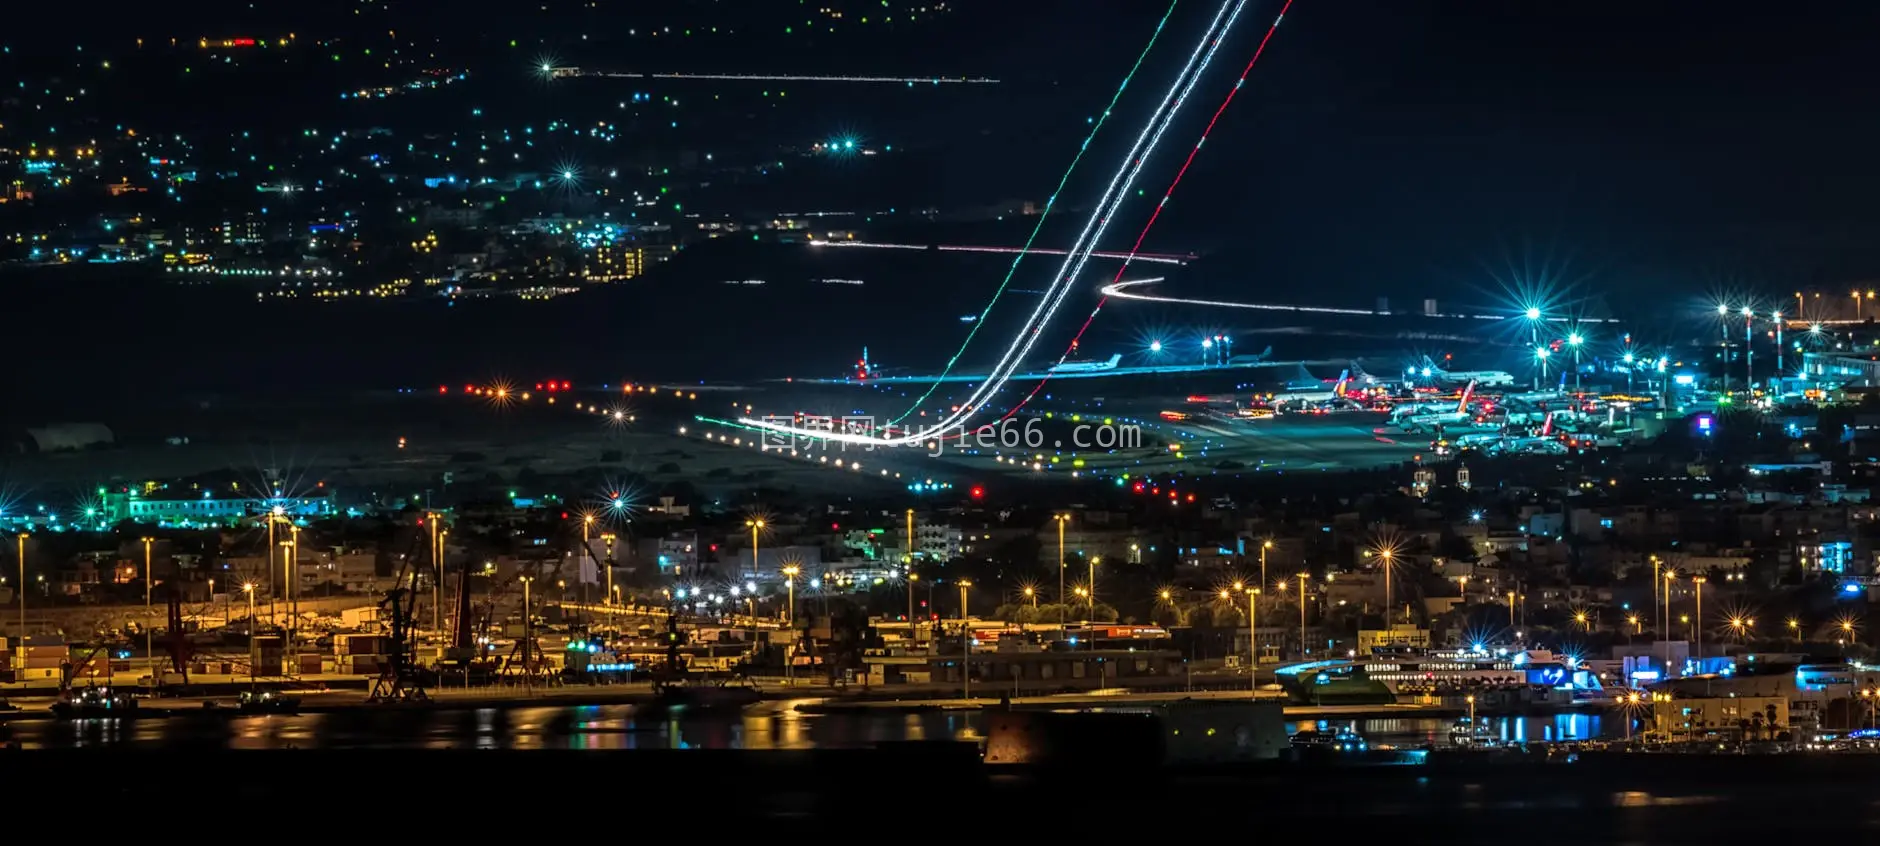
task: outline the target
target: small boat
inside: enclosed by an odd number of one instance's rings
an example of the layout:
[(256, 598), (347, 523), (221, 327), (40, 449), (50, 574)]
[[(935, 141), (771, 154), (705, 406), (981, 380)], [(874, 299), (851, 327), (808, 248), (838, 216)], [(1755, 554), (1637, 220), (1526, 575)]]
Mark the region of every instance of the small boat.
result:
[(1457, 719), (1452, 725), (1450, 733), (1450, 741), (1452, 746), (1469, 749), (1501, 749), (1509, 746), (1500, 736), (1495, 733), (1486, 721), (1467, 717)]
[(673, 711), (700, 712), (737, 711), (762, 700), (761, 694), (754, 686), (715, 680), (662, 681), (655, 685), (652, 707)]
[(54, 715), (63, 719), (75, 719), (109, 717), (135, 717), (138, 702), (132, 695), (117, 691), (107, 686), (67, 689), (50, 708)]
[(239, 710), (245, 714), (290, 714), (297, 713), (300, 705), (300, 697), (284, 695), (273, 691), (249, 692), (242, 693), (239, 702)]
[(1302, 731), (1289, 738), (1289, 744), (1303, 753), (1329, 753), (1362, 752), (1368, 751), (1369, 743), (1365, 738), (1349, 728), (1341, 728), (1335, 731)]

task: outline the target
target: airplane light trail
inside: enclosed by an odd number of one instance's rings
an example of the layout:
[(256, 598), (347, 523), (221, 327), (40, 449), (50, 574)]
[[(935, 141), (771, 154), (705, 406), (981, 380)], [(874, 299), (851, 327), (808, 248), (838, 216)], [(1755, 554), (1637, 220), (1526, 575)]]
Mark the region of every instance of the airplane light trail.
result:
[[(1264, 35), (1234, 84), (1214, 113), (1153, 211), (1110, 285), (1103, 289), (1104, 295), (1076, 333), (1057, 363), (1062, 364), (1076, 348), (1107, 300), (1110, 290), (1121, 284), (1123, 274), (1135, 258), (1146, 238), (1220, 119), (1241, 89), (1275, 33), (1294, 0), (1286, 0), (1277, 16)], [(1047, 369), (1046, 373), (1024, 398), (1000, 419), (1008, 419), (1032, 400), (1049, 380), (1051, 371)]]
[[(1097, 243), (1127, 194), (1127, 190), (1210, 62), (1244, 7), (1247, 0), (1231, 0), (1219, 10), (1176, 79), (1124, 158), (1125, 165), (1114, 175), (1087, 223), (1070, 249), (1076, 253), (1088, 252), (1085, 242)], [(1051, 295), (1061, 285), (1068, 292), (1089, 256), (1069, 256), (1036, 308), (992, 371), (992, 378), (982, 384), (958, 408), (928, 430), (900, 436), (879, 437), (867, 434), (833, 433), (747, 419), (740, 422), (776, 432), (843, 442), (894, 445), (918, 443), (965, 420), (978, 410), (979, 403), (1006, 383), (1012, 370), (1037, 340), (1039, 328), (1048, 321), (1064, 297)], [(1232, 8), (1224, 24), (1220, 16)]]
[[(1150, 280), (1132, 280), (1114, 283), (1102, 289), (1102, 294), (1106, 297), (1155, 303), (1284, 312), (1369, 316), (1392, 316), (1392, 313), (1366, 309), (1307, 306), (1286, 304), (1233, 302), (1174, 297), (1137, 293), (1129, 289), (1150, 283)], [(1424, 314), (1420, 312), (1403, 313), (1421, 317), (1484, 320), (1499, 320), (1526, 319), (1524, 314)], [(1546, 317), (1541, 319), (1549, 322), (1568, 323), (1620, 323), (1618, 318), (1588, 318)]]
[(552, 67), (545, 70), (548, 76), (555, 79), (583, 77), (675, 80), (790, 82), (828, 82), (920, 85), (959, 84), (999, 84), (999, 79), (957, 76), (953, 77), (932, 76), (924, 77), (862, 76), (771, 74), (652, 73), (619, 72), (587, 70), (575, 67)]
[[(1151, 118), (1153, 129), (1145, 125), (1146, 145), (1141, 134), (1124, 159), (1126, 170), (1119, 170), (1112, 178), (1085, 227), (1070, 247), (1070, 254), (1013, 342), (992, 370), (992, 378), (978, 385), (938, 427), (943, 430), (962, 423), (1003, 387), (1038, 340), (1042, 330), (1071, 291), (1090, 257), (1089, 252), (1099, 243), (1134, 182), (1213, 59), (1225, 35), (1229, 33), (1248, 0), (1230, 0), (1216, 14), (1208, 30)], [(1221, 14), (1228, 13), (1223, 24)]]
[(1113, 92), (1111, 100), (1105, 106), (1047, 200), (1046, 206), (1020, 250), (1014, 257), (999, 285), (972, 325), (959, 347), (948, 359), (940, 378), (931, 385), (903, 411), (888, 422), (890, 428), (916, 413), (939, 388), (969, 347), (1008, 288), (1028, 250), (1033, 247), (1061, 193), (1099, 133), (1107, 123), (1121, 97), (1159, 40), (1180, 0), (1172, 1), (1128, 72)]
[[(932, 245), (847, 241), (809, 241), (810, 246), (829, 247), (890, 249), (919, 251), (932, 250), (946, 252), (966, 252), (973, 253), (1064, 256), (1069, 254), (1069, 250), (1032, 247), (1028, 248), (960, 245)], [(1185, 266), (1195, 256), (1160, 253), (1143, 253), (1135, 256), (1133, 261)], [(1118, 251), (1090, 251), (1093, 257), (1108, 259), (1121, 259), (1130, 258), (1129, 253)]]

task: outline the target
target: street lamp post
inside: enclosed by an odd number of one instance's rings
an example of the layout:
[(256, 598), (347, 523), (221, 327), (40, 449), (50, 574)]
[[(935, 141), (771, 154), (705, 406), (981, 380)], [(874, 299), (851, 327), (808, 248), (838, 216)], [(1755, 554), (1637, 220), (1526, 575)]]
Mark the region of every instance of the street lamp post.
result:
[(1675, 581), (1676, 573), (1672, 570), (1666, 570), (1663, 574), (1664, 583), (1663, 598), (1664, 642), (1663, 655), (1666, 677), (1669, 677), (1670, 636), (1671, 630), (1671, 620), (1670, 607), (1672, 595), (1671, 583)]
[(1263, 587), (1266, 583), (1267, 575), (1266, 567), (1267, 563), (1267, 553), (1273, 546), (1273, 542), (1269, 539), (1263, 541), (1260, 550), (1260, 578), (1259, 585)]
[[(585, 514), (582, 519), (582, 561), (584, 565), (592, 560), (591, 549), (591, 529), (596, 517), (592, 514)], [(586, 577), (587, 566), (583, 566), (581, 573), (582, 592), (583, 592), (582, 600), (584, 607), (588, 601), (587, 587), (589, 583)], [(583, 611), (583, 619), (587, 619), (591, 608)]]
[(1100, 556), (1090, 556), (1088, 566), (1089, 612), (1091, 621), (1094, 621), (1096, 600), (1095, 587), (1095, 568), (1100, 562)]
[(604, 604), (611, 607), (619, 604), (616, 600), (616, 589), (613, 581), (614, 545), (616, 538), (613, 532), (606, 532), (601, 536), (605, 550), (603, 559), (601, 563), (605, 570), (605, 587)]
[(915, 509), (907, 508), (905, 514), (906, 523), (905, 538), (905, 552), (903, 558), (904, 564), (910, 567), (914, 559), (915, 547)]
[(1781, 378), (1784, 365), (1783, 334), (1784, 327), (1782, 313), (1776, 310), (1772, 315), (1775, 332), (1775, 346), (1777, 362), (1777, 376)]
[(1751, 308), (1746, 306), (1741, 310), (1745, 323), (1745, 334), (1746, 392), (1753, 394), (1753, 345), (1752, 341), (1754, 316)]
[(146, 660), (151, 665), (153, 677), (151, 681), (155, 681), (155, 663), (151, 625), (152, 597), (151, 575), (152, 569), (152, 545), (155, 538), (147, 537), (141, 538), (144, 548), (144, 578), (146, 598), (145, 606), (144, 627), (146, 635)]
[(1300, 584), (1298, 599), (1300, 604), (1300, 620), (1301, 654), (1302, 660), (1309, 655), (1306, 637), (1307, 611), (1306, 607), (1308, 590), (1307, 585), (1309, 574), (1305, 572), (1297, 574)]
[(746, 521), (746, 525), (751, 531), (753, 566), (753, 579), (759, 571), (759, 535), (760, 531), (766, 527), (766, 522), (762, 519), (752, 519)]
[[(1530, 328), (1530, 348), (1536, 351), (1537, 355), (1541, 349), (1538, 340), (1538, 324), (1542, 316), (1541, 310), (1537, 307), (1530, 307), (1524, 312)], [(1534, 390), (1539, 392), (1541, 379), (1544, 374), (1537, 374), (1534, 381)]]
[[(290, 668), (293, 664), (295, 651), (295, 630), (297, 626), (297, 612), (292, 587), (298, 576), (297, 559), (297, 540), (288, 540), (280, 543), (283, 550), (283, 579), (284, 591), (288, 594), (285, 605), (289, 618), (287, 625), (283, 626), (284, 642), (284, 650), (289, 660)], [(434, 626), (438, 623), (434, 614)], [(294, 534), (297, 539), (297, 527)]]
[[(443, 550), (444, 542), (439, 524), (439, 514), (432, 513), (429, 521), (432, 545), (431, 556), (433, 595), (432, 612), (433, 621), (432, 637), (442, 637), (442, 601), (441, 588), (443, 569)], [(293, 590), (290, 582), (289, 591)]]
[[(1065, 551), (1065, 528), (1070, 515), (1066, 514), (1058, 514), (1053, 517), (1057, 524), (1058, 542), (1058, 568), (1060, 573), (1059, 588), (1057, 599), (1060, 609), (1066, 604), (1065, 583), (1066, 558)], [(1060, 613), (1060, 624), (1064, 621)]]
[(1696, 588), (1696, 620), (1693, 626), (1693, 630), (1695, 641), (1695, 649), (1699, 664), (1699, 671), (1702, 672), (1703, 647), (1702, 642), (1703, 625), (1702, 610), (1703, 587), (1707, 580), (1705, 576), (1699, 575), (1692, 578)]
[(908, 610), (907, 617), (909, 628), (909, 639), (911, 644), (918, 645), (918, 628), (914, 616), (914, 595), (915, 583), (919, 580), (919, 575), (911, 571), (906, 574), (906, 586)]
[(251, 688), (256, 682), (256, 665), (258, 657), (254, 645), (256, 634), (256, 624), (255, 583), (250, 582), (242, 584), (242, 590), (247, 594), (249, 615), (247, 626), (250, 645), (250, 656), (249, 661)]
[(533, 644), (532, 596), (531, 587), (534, 577), (524, 575), (518, 577), (523, 586), (524, 597), (523, 608), (523, 638), (521, 643), (522, 667), (524, 675), (525, 689), (532, 690), (533, 674), (534, 667), (532, 654)]
[(960, 594), (960, 610), (962, 649), (962, 673), (964, 698), (971, 700), (971, 627), (967, 624), (968, 590), (973, 584), (970, 580), (963, 579), (958, 582)]
[(1387, 631), (1389, 629), (1394, 606), (1392, 583), (1392, 571), (1394, 567), (1394, 555), (1393, 550), (1387, 548), (1380, 551), (1384, 571), (1386, 599), (1384, 613)]
[(794, 580), (801, 570), (797, 565), (788, 565), (781, 570), (786, 579), (787, 595), (787, 610), (786, 625), (790, 633), (786, 641), (786, 686), (793, 686), (794, 664), (794, 648), (796, 644), (796, 632), (794, 624)]
[(19, 583), (17, 588), (19, 603), (19, 629), (17, 636), (20, 641), (20, 647), (15, 650), (17, 658), (16, 664), (21, 667), (25, 667), (26, 609), (26, 572), (25, 543), (30, 535), (23, 532), (16, 535), (19, 573)]
[(271, 622), (275, 620), (275, 611), (277, 598), (279, 591), (276, 585), (276, 576), (273, 567), (275, 560), (277, 540), (275, 534), (275, 524), (284, 511), (281, 506), (275, 506), (268, 514), (266, 519), (267, 529), (267, 559), (266, 566), (268, 582), (270, 593), (270, 616)]
[(1580, 373), (1580, 351), (1584, 338), (1577, 331), (1569, 335), (1568, 342), (1573, 354), (1574, 366), (1574, 387), (1576, 395), (1581, 390)]
[[(1240, 582), (1235, 582), (1232, 590), (1245, 592), (1247, 597), (1250, 623), (1249, 634), (1249, 662), (1250, 694), (1257, 698), (1258, 687), (1257, 676), (1257, 669), (1259, 661), (1259, 650), (1257, 638), (1257, 602), (1262, 592), (1258, 586), (1247, 586)], [(1227, 599), (1231, 596), (1226, 589), (1221, 592), (1222, 599)]]

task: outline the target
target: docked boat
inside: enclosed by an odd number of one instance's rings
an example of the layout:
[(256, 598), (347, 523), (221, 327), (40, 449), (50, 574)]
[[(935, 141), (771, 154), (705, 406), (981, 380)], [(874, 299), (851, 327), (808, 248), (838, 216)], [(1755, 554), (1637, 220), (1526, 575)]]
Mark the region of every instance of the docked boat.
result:
[(1481, 718), (1460, 717), (1452, 724), (1449, 737), (1451, 745), (1460, 748), (1481, 750), (1505, 748), (1508, 744), (1498, 735), (1494, 733), (1490, 725)]
[(753, 685), (734, 683), (730, 680), (689, 679), (678, 681), (663, 681), (655, 684), (652, 707), (672, 711), (701, 712), (735, 712), (761, 701), (762, 695)]
[(1588, 671), (1570, 656), (1558, 656), (1548, 650), (1515, 650), (1480, 646), (1457, 650), (1422, 650), (1380, 649), (1371, 657), (1307, 662), (1280, 668), (1276, 673), (1277, 681), (1295, 700), (1317, 704), (1387, 704), (1407, 696), (1446, 696), (1466, 694), (1500, 694), (1503, 699), (1562, 704), (1598, 700), (1606, 694), (1595, 673)]
[(51, 713), (62, 719), (75, 719), (136, 716), (137, 700), (130, 694), (121, 692), (107, 686), (70, 689), (64, 690), (59, 700), (50, 706)]
[(1348, 728), (1341, 728), (1334, 731), (1301, 731), (1289, 738), (1289, 745), (1302, 753), (1351, 753), (1368, 751), (1369, 743), (1363, 736)]
[(297, 714), (301, 701), (299, 697), (286, 695), (272, 691), (252, 691), (241, 694), (238, 709), (244, 714)]

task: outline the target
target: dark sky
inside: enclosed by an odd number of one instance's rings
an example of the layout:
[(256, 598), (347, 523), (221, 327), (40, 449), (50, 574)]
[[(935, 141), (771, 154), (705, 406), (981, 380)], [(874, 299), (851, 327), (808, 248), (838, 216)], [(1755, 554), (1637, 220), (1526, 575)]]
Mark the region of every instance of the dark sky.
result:
[(1161, 236), (1173, 241), (1200, 216), (1233, 222), (1216, 236), (1286, 282), (1340, 285), (1366, 274), (1478, 285), (1478, 263), (1565, 258), (1599, 285), (1620, 291), (1745, 283), (1785, 290), (1808, 278), (1831, 282), (1874, 274), (1873, 225), (1876, 72), (1873, 61), (1875, 6), (1858, 3), (1719, 4), (1675, 3), (1299, 1), (1207, 150)]

